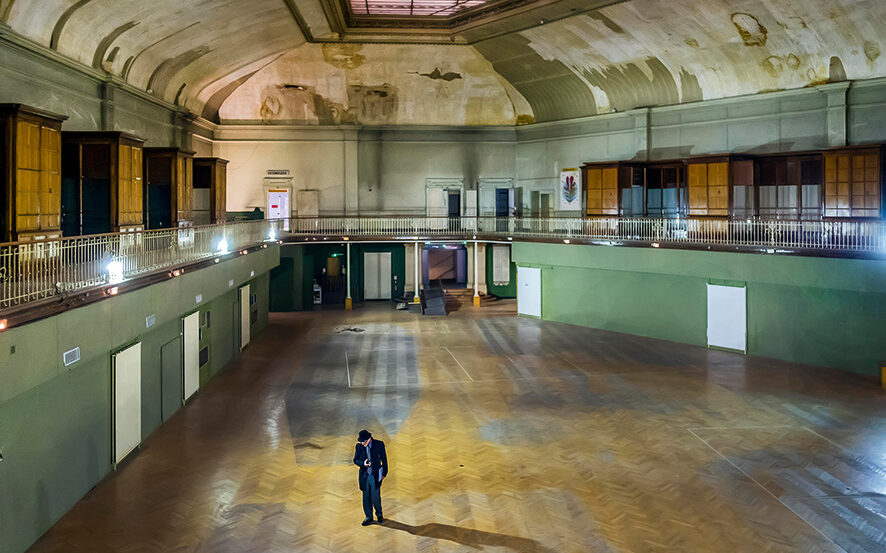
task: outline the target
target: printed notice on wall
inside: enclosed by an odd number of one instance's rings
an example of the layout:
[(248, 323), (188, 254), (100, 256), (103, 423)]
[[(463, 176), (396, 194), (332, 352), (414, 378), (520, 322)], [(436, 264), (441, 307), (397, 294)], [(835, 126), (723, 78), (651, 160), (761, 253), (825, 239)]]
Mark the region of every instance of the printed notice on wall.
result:
[(561, 171), (559, 191), (560, 203), (560, 211), (580, 210), (581, 190), (581, 171), (577, 168), (568, 168)]

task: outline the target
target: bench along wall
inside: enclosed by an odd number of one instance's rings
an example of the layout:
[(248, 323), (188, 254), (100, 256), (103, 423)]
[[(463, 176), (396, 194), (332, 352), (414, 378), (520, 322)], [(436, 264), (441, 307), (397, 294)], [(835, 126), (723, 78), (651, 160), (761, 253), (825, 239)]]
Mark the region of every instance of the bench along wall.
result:
[(877, 377), (886, 358), (886, 260), (839, 259), (659, 249), (619, 248), (597, 246), (545, 244), (514, 242), (513, 257), (518, 266), (541, 267), (542, 319), (698, 345), (707, 344), (707, 283), (747, 285), (747, 342), (748, 354), (851, 371)]
[[(222, 369), (239, 351), (234, 340), (239, 286), (250, 282), (256, 316), (249, 329), (253, 337), (267, 325), (270, 269), (278, 264), (280, 248), (273, 246), (170, 280), (69, 311), (59, 315), (0, 333), (0, 452), (3, 456), (0, 473), (0, 551), (14, 553), (24, 551), (111, 470), (111, 354), (136, 341), (141, 341), (141, 437), (143, 441), (182, 405), (162, 400), (162, 357), (179, 355), (182, 316), (199, 311), (202, 328), (201, 350), (208, 346), (208, 357), (200, 369), (201, 386)], [(81, 359), (67, 368), (62, 361), (63, 353), (79, 345)], [(146, 329), (146, 317), (153, 314), (156, 323)], [(208, 313), (211, 325), (205, 326)]]

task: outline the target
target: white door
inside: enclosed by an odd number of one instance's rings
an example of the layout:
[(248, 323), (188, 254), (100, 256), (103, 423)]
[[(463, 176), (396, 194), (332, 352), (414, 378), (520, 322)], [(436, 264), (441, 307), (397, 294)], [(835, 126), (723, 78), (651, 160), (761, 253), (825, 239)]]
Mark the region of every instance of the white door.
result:
[(480, 216), (486, 216), (490, 217), (495, 216), (495, 187), (482, 187), (480, 190)]
[(517, 266), (517, 300), (518, 314), (541, 318), (541, 268), (535, 268), (523, 267)]
[(707, 284), (707, 340), (709, 346), (718, 347), (746, 352), (747, 323), (746, 292), (746, 287), (727, 286)]
[(283, 230), (289, 231), (290, 203), (290, 193), (288, 189), (268, 189), (267, 196), (267, 219), (283, 219)]
[(391, 252), (366, 252), (364, 255), (364, 297), (366, 300), (391, 299)]
[(183, 357), (183, 373), (184, 377), (183, 386), (183, 397), (182, 399), (186, 401), (198, 391), (199, 387), (199, 312), (195, 312), (187, 316), (182, 319), (182, 331), (183, 339), (182, 343)]
[(113, 355), (112, 362), (114, 398), (113, 406), (114, 448), (114, 463), (118, 463), (137, 447), (141, 438), (141, 344), (137, 343), (130, 347)]
[(427, 217), (432, 218), (429, 224), (430, 228), (445, 228), (447, 223), (448, 211), (448, 199), (446, 189), (434, 187), (435, 188), (427, 188)]
[(250, 341), (250, 285), (247, 284), (239, 289), (240, 315), (240, 343), (239, 347), (241, 351), (247, 346)]

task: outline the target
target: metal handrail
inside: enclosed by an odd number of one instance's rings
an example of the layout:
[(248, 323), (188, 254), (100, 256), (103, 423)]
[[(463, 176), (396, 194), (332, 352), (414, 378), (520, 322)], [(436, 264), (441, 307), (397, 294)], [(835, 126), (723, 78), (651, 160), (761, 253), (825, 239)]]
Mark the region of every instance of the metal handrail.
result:
[(278, 220), (259, 220), (158, 230), (92, 235), (40, 241), (7, 243), (0, 244), (0, 309), (3, 309), (133, 277), (241, 249), (280, 235), (283, 224)]
[(448, 236), (468, 238), (478, 234), (502, 238), (540, 238), (600, 240), (610, 242), (640, 242), (695, 245), (703, 245), (843, 251), (886, 253), (886, 221), (796, 221), (751, 219), (745, 220), (681, 218), (667, 219), (606, 217), (592, 218), (478, 217), (398, 217), (343, 217), (293, 218), (289, 225), (291, 235), (334, 235), (363, 237), (378, 236), (393, 238)]
[(431, 217), (417, 216), (363, 217), (327, 217), (248, 221), (202, 226), (0, 244), (0, 310), (43, 299), (148, 273), (220, 254), (219, 242), (224, 238), (229, 252), (288, 234), (297, 237), (374, 237), (383, 239), (417, 240), (438, 237), (501, 239), (533, 238), (562, 240), (583, 239), (611, 245), (634, 242), (672, 245), (746, 247), (764, 248), (774, 253), (784, 249), (816, 250), (886, 255), (886, 221), (813, 221), (698, 219), (599, 218), (471, 217)]

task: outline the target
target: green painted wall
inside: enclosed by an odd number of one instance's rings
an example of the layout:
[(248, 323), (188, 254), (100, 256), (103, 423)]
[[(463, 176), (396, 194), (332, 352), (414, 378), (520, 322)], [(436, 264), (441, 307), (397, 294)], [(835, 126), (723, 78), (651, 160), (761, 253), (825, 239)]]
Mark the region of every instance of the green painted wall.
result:
[(544, 319), (706, 346), (706, 283), (721, 281), (747, 283), (748, 354), (837, 368), (876, 377), (886, 356), (886, 260), (838, 259), (677, 250), (527, 243), (513, 243), (512, 256), (517, 265), (542, 267), (542, 314)]
[[(320, 278), (330, 255), (339, 254), (342, 266), (345, 266), (345, 245), (336, 244), (320, 245), (287, 245), (281, 248), (281, 261), (279, 266), (272, 270), (270, 277), (270, 311), (290, 311), (309, 310), (313, 308), (313, 281)], [(351, 245), (351, 260), (353, 271), (351, 276), (352, 298), (355, 303), (363, 302), (363, 261), (365, 252), (391, 252), (392, 271), (391, 276), (392, 297), (400, 297), (404, 294), (405, 272), (405, 247), (401, 244), (362, 244), (356, 243)]]
[(391, 252), (391, 298), (398, 298), (404, 296), (405, 270), (405, 247), (401, 244), (370, 244), (360, 245), (354, 244), (351, 249), (351, 261), (353, 269), (351, 286), (352, 290), (352, 297), (354, 302), (364, 302), (364, 253), (371, 252)]
[(493, 284), (493, 248), (495, 245), (489, 243), (485, 249), (486, 263), (485, 262), (486, 271), (486, 276), (485, 280), (487, 287), (487, 292), (498, 297), (505, 298), (515, 298), (517, 293), (516, 280), (516, 265), (513, 260), (513, 251), (510, 269), (510, 280), (508, 285), (500, 286)]
[[(209, 362), (201, 370), (201, 384), (218, 372), (234, 356), (234, 310), (239, 286), (249, 281), (257, 298), (258, 317), (250, 330), (255, 337), (268, 322), (269, 272), (279, 261), (279, 247), (273, 246), (192, 273), (0, 333), (0, 454), (0, 552), (18, 553), (26, 549), (111, 470), (111, 353), (139, 340), (142, 344), (142, 440), (161, 425), (160, 347), (179, 336), (182, 316), (199, 309), (202, 321), (210, 312), (210, 328), (205, 328), (201, 344), (210, 346)], [(61, 361), (62, 353), (76, 346), (81, 347), (81, 360), (66, 368)], [(146, 329), (145, 317), (153, 313), (157, 323)], [(195, 295), (203, 295), (198, 305)]]

